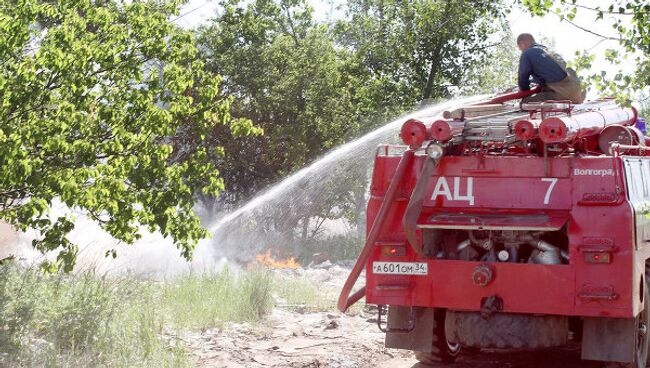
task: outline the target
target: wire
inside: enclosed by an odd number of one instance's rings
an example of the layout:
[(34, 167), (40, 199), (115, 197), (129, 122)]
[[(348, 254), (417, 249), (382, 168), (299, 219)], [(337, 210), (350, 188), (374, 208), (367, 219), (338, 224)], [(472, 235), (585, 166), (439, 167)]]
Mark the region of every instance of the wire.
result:
[(169, 21), (174, 22), (175, 22), (196, 11), (199, 10), (209, 4), (210, 3), (206, 0), (203, 1), (205, 2), (201, 5), (182, 14), (181, 14), (177, 17)]

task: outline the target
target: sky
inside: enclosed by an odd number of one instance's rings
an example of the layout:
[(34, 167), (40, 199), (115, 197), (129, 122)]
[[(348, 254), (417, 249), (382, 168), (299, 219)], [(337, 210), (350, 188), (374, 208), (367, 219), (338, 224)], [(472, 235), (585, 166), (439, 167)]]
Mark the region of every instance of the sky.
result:
[[(602, 70), (612, 71), (612, 65), (606, 61), (602, 56), (607, 48), (620, 49), (615, 41), (605, 41), (601, 38), (582, 30), (567, 22), (562, 20), (555, 14), (549, 14), (543, 17), (534, 17), (528, 12), (518, 6), (514, 6), (513, 10), (507, 18), (513, 34), (530, 33), (538, 39), (542, 36), (552, 40), (554, 50), (568, 60), (572, 59), (577, 51), (588, 50), (597, 56), (591, 70), (595, 72)], [(182, 9), (180, 17), (176, 22), (183, 27), (193, 28), (209, 20), (218, 10), (218, 0), (191, 0)], [(611, 27), (612, 22), (612, 16), (606, 16), (604, 20), (596, 22), (596, 12), (584, 9), (579, 9), (573, 22), (594, 32), (608, 36), (616, 36), (614, 31)], [(324, 1), (310, 0), (311, 4), (314, 8), (315, 18), (323, 21), (330, 20), (342, 15), (335, 7), (343, 0), (328, 0)], [(599, 6), (605, 10), (612, 1), (598, 0), (582, 0), (577, 2), (592, 7)], [(621, 59), (617, 67), (624, 72), (631, 72), (634, 68), (634, 62), (629, 59)]]

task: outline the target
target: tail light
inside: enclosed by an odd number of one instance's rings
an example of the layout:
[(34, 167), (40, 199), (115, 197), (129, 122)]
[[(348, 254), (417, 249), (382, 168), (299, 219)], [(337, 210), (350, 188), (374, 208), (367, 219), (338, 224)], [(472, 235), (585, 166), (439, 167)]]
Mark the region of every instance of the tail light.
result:
[(611, 263), (612, 259), (612, 254), (609, 252), (605, 251), (601, 251), (599, 252), (584, 252), (584, 259), (586, 263), (603, 264), (607, 264)]
[(383, 256), (394, 257), (401, 257), (406, 255), (406, 249), (404, 245), (402, 244), (384, 244), (379, 246), (381, 246), (381, 253)]

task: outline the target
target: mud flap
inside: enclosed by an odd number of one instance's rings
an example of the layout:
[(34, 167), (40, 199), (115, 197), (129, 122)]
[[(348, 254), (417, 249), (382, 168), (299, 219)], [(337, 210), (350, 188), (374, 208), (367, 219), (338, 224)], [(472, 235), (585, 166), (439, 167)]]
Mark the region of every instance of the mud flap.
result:
[[(415, 317), (415, 325), (413, 330), (407, 333), (402, 333), (390, 332), (386, 333), (385, 343), (386, 347), (391, 348), (404, 349), (418, 351), (430, 351), (433, 343), (434, 319), (434, 308), (426, 308), (414, 307)], [(412, 316), (411, 307), (395, 306), (389, 306), (387, 320), (388, 328), (399, 329), (406, 329), (409, 325), (410, 320)]]
[(584, 318), (582, 347), (581, 358), (584, 360), (591, 360), (615, 362), (629, 363), (634, 361), (636, 340), (636, 322), (634, 318), (627, 319), (621, 318), (590, 318)]

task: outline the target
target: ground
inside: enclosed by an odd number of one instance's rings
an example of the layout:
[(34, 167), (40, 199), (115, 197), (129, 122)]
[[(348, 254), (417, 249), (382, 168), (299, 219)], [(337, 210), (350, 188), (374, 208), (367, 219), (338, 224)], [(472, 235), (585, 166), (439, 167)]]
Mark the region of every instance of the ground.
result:
[[(197, 367), (244, 368), (288, 367), (299, 368), (428, 368), (421, 364), (417, 364), (412, 354), (407, 351), (387, 349), (383, 346), (383, 334), (377, 328), (374, 315), (366, 312), (351, 316), (339, 313), (314, 312), (308, 313), (275, 309), (264, 325), (229, 324), (220, 329), (213, 329), (185, 336)], [(579, 347), (575, 345), (570, 347), (551, 349), (535, 352), (477, 352), (464, 354), (452, 367), (457, 368), (540, 368), (544, 367), (565, 368), (594, 368), (603, 366), (595, 362), (580, 362)]]
[[(264, 322), (256, 324), (228, 323), (221, 328), (186, 334), (182, 338), (190, 351), (197, 367), (244, 368), (288, 367), (295, 368), (422, 368), (426, 366), (417, 363), (411, 352), (385, 348), (383, 344), (384, 334), (379, 331), (376, 324), (376, 310), (369, 306), (364, 308), (358, 307), (347, 315), (336, 311), (333, 307), (318, 311), (310, 311), (299, 305), (279, 303)], [(540, 368), (544, 367), (565, 368), (595, 368), (603, 365), (595, 362), (581, 362), (578, 344), (572, 346), (533, 352), (476, 352), (463, 354), (452, 367), (459, 368)], [(331, 297), (331, 292), (339, 289), (348, 273), (338, 267), (327, 270), (301, 270), (300, 275), (320, 285), (323, 298)]]

